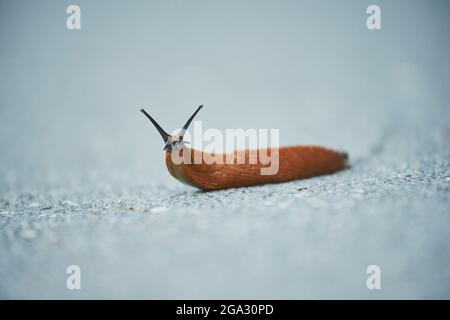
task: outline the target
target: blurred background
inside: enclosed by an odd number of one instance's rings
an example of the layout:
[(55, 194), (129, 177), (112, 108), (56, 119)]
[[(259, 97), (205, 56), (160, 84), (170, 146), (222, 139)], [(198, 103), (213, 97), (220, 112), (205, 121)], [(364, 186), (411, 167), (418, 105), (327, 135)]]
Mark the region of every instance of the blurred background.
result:
[[(371, 297), (365, 287), (365, 269), (370, 259), (364, 252), (377, 252), (378, 260), (397, 265), (394, 271), (385, 273), (400, 282), (374, 297), (449, 297), (448, 237), (442, 228), (448, 225), (450, 118), (450, 40), (450, 3), (446, 1), (334, 1), (227, 1), (22, 1), (0, 0), (0, 177), (2, 235), (0, 297), (67, 297), (234, 298)], [(277, 186), (204, 194), (182, 185), (168, 174), (164, 163), (162, 138), (138, 110), (143, 106), (168, 132), (181, 126), (200, 103), (206, 106), (197, 116), (205, 128), (280, 128), (280, 145), (317, 144), (348, 151), (354, 168), (340, 175)], [(102, 279), (91, 273), (93, 285), (80, 293), (69, 292), (54, 276), (44, 276), (37, 270), (62, 270), (75, 259), (97, 270), (106, 270)], [(390, 220), (392, 212), (402, 215), (413, 214), (424, 229), (400, 242), (397, 252), (389, 251), (411, 218), (407, 216)], [(81, 30), (66, 29), (67, 7), (73, 3), (81, 7)], [(366, 8), (373, 3), (381, 6), (381, 30), (368, 30)], [(302, 281), (291, 280), (301, 257), (285, 248), (296, 243), (309, 258), (301, 271)], [(167, 212), (160, 219), (128, 215), (130, 205), (138, 212)], [(362, 285), (351, 286), (352, 276), (340, 276), (343, 270), (359, 272)], [(299, 201), (296, 188), (306, 184), (312, 191)], [(92, 223), (85, 222), (89, 213), (107, 207)], [(382, 215), (384, 223), (365, 220), (370, 213)], [(349, 249), (339, 256), (328, 240)], [(440, 215), (434, 220), (420, 221), (428, 211)], [(309, 219), (310, 223), (289, 229), (297, 219)], [(364, 237), (372, 232), (377, 241), (362, 245)], [(238, 293), (228, 280), (241, 279), (241, 287)], [(321, 274), (328, 274), (337, 287), (331, 289)], [(438, 275), (430, 281), (421, 271), (426, 270)], [(223, 282), (207, 278), (220, 271)], [(108, 287), (112, 276), (118, 284), (116, 291)], [(358, 261), (362, 262), (354, 269), (343, 261)], [(432, 255), (416, 258), (420, 248)], [(263, 239), (269, 243), (264, 249), (255, 244)], [(346, 217), (338, 223), (334, 220), (338, 213)], [(311, 225), (323, 227), (309, 234)], [(142, 275), (126, 282), (131, 273)], [(139, 267), (131, 262), (140, 255)], [(351, 249), (356, 240), (362, 247)], [(333, 239), (324, 240), (324, 235), (334, 235)], [(240, 216), (229, 220), (231, 212)]]
[(162, 140), (138, 110), (144, 106), (167, 131), (180, 127), (199, 104), (207, 106), (198, 116), (206, 128), (280, 128), (280, 144), (321, 144), (348, 150), (353, 157), (363, 155), (369, 148), (383, 126), (414, 125), (428, 119), (449, 119), (449, 108), (445, 105), (449, 98), (448, 82), (449, 68), (449, 4), (445, 1), (380, 1), (382, 30), (368, 30), (366, 25), (368, 1), (132, 1), (78, 1), (81, 11), (81, 30), (67, 30), (66, 25), (68, 1), (3, 1), (1, 5), (0, 33), (1, 39), (1, 126), (2, 169), (14, 173), (42, 171), (67, 174), (71, 172), (114, 171), (169, 182), (162, 155)]

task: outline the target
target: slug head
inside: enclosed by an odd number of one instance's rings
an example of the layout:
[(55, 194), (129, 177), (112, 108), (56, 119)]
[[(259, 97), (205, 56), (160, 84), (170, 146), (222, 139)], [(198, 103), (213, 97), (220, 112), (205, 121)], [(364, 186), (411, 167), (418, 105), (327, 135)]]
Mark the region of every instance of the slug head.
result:
[(179, 133), (171, 135), (164, 131), (158, 123), (143, 109), (140, 110), (152, 123), (158, 131), (162, 137), (164, 141), (165, 145), (163, 149), (169, 151), (169, 152), (176, 151), (180, 150), (187, 142), (183, 140), (184, 135), (187, 129), (192, 121), (196, 115), (203, 107), (203, 105), (200, 105), (187, 121), (180, 131)]

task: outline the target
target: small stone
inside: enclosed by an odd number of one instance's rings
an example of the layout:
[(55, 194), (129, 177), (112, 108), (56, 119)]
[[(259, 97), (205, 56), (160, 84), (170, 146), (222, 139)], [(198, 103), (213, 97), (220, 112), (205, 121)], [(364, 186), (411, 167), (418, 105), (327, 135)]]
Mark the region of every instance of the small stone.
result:
[(150, 210), (153, 213), (163, 213), (168, 211), (169, 209), (166, 207), (155, 207)]
[(52, 232), (48, 232), (47, 236), (49, 241), (49, 242), (53, 243), (57, 243), (59, 240), (58, 235), (57, 237), (56, 233)]
[(62, 205), (73, 206), (78, 206), (78, 204), (69, 200), (65, 200), (61, 202)]
[(35, 230), (31, 229), (26, 229), (22, 230), (21, 234), (22, 238), (27, 239), (31, 239), (35, 238), (37, 234)]

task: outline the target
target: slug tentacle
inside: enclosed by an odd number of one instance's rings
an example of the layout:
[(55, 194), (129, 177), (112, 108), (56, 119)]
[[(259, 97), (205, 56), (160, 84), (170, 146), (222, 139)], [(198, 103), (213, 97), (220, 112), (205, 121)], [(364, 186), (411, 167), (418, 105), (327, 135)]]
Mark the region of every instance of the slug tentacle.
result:
[(139, 110), (151, 121), (162, 137), (165, 143), (167, 142), (170, 136), (167, 132), (165, 132), (157, 122), (143, 109)]

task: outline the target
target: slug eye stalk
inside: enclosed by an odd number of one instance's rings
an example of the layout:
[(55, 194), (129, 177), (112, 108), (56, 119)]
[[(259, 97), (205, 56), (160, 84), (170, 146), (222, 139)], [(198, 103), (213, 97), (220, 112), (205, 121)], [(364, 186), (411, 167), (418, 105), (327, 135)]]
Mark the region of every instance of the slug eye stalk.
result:
[(165, 150), (172, 151), (176, 149), (181, 146), (182, 146), (183, 142), (183, 138), (186, 131), (190, 124), (197, 114), (203, 107), (203, 105), (200, 105), (187, 121), (180, 131), (177, 135), (169, 135), (144, 109), (139, 110), (152, 122), (152, 123), (158, 131), (162, 137), (165, 143), (165, 147), (162, 149)]
[(182, 140), (187, 129), (194, 118), (197, 114), (203, 107), (203, 105), (200, 105), (197, 109), (191, 116), (187, 121), (183, 127), (182, 128), (179, 134), (181, 140)]

